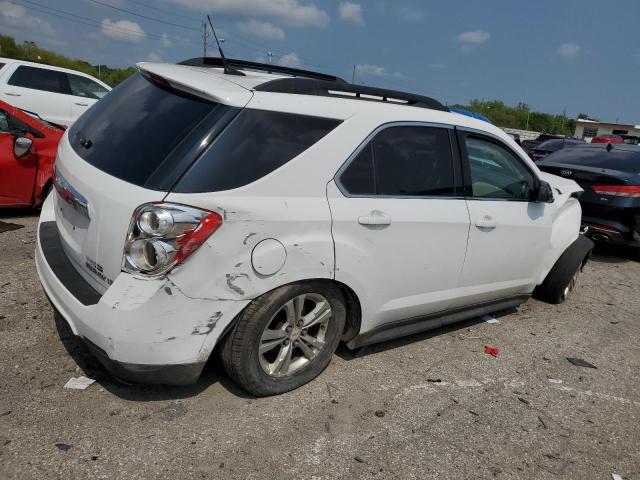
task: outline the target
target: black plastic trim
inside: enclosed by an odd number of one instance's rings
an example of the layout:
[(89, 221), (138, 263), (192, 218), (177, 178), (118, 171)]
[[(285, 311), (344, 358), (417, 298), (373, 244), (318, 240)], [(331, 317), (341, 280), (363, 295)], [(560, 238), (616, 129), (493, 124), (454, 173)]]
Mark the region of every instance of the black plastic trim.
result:
[(202, 362), (186, 364), (174, 364), (158, 365), (136, 364), (121, 362), (111, 359), (105, 351), (86, 338), (82, 337), (83, 341), (89, 350), (113, 376), (126, 382), (150, 384), (177, 385), (181, 386), (195, 383), (198, 379), (206, 362)]
[(61, 243), (57, 226), (55, 221), (42, 222), (39, 227), (39, 239), (41, 248), (45, 259), (54, 274), (67, 290), (79, 301), (86, 306), (94, 305), (98, 303), (102, 295), (91, 286), (77, 271), (65, 253)]
[[(339, 77), (318, 72), (277, 65), (237, 59), (226, 58), (227, 65), (240, 69), (244, 68), (254, 70), (263, 71), (269, 73), (282, 73), (295, 76), (313, 78), (333, 82), (346, 83), (345, 80)], [(195, 57), (178, 63), (179, 65), (204, 67), (225, 68), (222, 59), (218, 57)]]
[[(394, 105), (417, 107), (449, 112), (448, 108), (433, 98), (410, 93), (367, 86), (344, 83), (342, 84), (318, 79), (300, 78), (282, 78), (263, 83), (254, 89), (257, 91), (321, 96), (344, 99), (351, 99), (393, 104)], [(382, 99), (367, 98), (366, 95), (379, 97)], [(397, 102), (389, 99), (400, 100), (407, 103)]]
[(520, 295), (502, 299), (439, 312), (424, 316), (414, 317), (384, 324), (372, 330), (359, 335), (346, 344), (351, 349), (356, 349), (368, 345), (419, 333), (454, 323), (481, 316), (490, 313), (516, 307), (529, 299), (531, 295)]

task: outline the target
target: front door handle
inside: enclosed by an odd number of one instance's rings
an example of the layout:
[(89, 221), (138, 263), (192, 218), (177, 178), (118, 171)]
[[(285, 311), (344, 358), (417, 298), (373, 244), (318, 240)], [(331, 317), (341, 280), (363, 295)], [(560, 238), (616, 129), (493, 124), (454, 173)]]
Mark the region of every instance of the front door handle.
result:
[(76, 105), (85, 107), (89, 105), (86, 103), (78, 102), (74, 102), (75, 104)]
[(476, 220), (475, 224), (478, 228), (485, 229), (492, 229), (496, 227), (497, 226), (497, 222), (493, 217), (489, 215), (486, 215), (480, 219)]
[(17, 97), (21, 96), (21, 94), (13, 92), (6, 92), (4, 93), (8, 96), (12, 96)]
[(358, 223), (362, 225), (387, 225), (391, 224), (391, 217), (385, 213), (375, 210), (366, 215), (358, 217)]

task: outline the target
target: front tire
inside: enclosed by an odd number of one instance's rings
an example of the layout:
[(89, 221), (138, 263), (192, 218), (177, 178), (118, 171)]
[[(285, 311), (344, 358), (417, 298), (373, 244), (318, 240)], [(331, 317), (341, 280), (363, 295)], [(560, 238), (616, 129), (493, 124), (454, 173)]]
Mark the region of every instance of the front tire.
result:
[(283, 286), (265, 294), (251, 302), (240, 315), (234, 328), (224, 340), (221, 351), (222, 361), (227, 372), (236, 383), (251, 394), (261, 396), (280, 394), (300, 387), (318, 376), (329, 364), (343, 332), (346, 319), (345, 300), (341, 290), (331, 283), (317, 281)]
[(594, 246), (593, 241), (581, 235), (563, 252), (563, 253), (549, 272), (543, 283), (537, 286), (533, 292), (533, 297), (551, 304), (559, 304), (564, 302), (575, 286), (579, 275), (590, 256)]

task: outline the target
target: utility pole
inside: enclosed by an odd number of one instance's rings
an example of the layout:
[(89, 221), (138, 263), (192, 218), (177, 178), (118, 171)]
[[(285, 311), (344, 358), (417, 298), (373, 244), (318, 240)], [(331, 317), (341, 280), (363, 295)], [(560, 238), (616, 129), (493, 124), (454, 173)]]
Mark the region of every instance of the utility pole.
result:
[(356, 67), (355, 63), (353, 67), (352, 80), (352, 84), (355, 84)]
[(203, 41), (203, 57), (207, 58), (207, 50), (208, 34), (207, 25), (205, 21), (202, 22), (203, 29), (203, 33), (202, 37)]
[(270, 51), (268, 51), (267, 54), (268, 63), (271, 64), (272, 64), (272, 59), (273, 53)]

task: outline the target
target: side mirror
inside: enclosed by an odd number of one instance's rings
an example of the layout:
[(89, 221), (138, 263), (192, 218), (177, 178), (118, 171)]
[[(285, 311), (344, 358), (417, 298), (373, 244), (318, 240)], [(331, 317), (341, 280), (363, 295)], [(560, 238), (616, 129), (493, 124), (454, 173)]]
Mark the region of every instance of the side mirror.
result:
[(16, 158), (21, 158), (29, 152), (31, 148), (33, 143), (31, 139), (24, 137), (17, 137), (14, 142), (13, 150)]
[(539, 188), (536, 195), (535, 202), (540, 203), (553, 203), (554, 199), (552, 187), (551, 188), (550, 184), (541, 180)]

